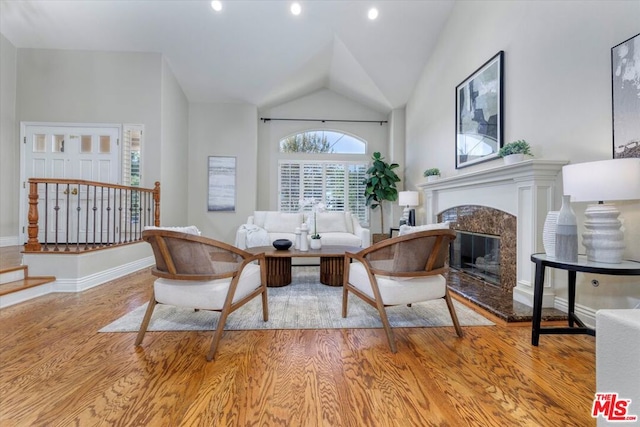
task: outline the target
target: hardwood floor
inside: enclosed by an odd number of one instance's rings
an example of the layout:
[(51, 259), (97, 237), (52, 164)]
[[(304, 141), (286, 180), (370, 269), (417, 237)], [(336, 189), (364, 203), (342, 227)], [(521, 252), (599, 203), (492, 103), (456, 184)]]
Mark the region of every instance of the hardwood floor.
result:
[(0, 310), (0, 426), (112, 425), (117, 426), (432, 426), (583, 426), (596, 425), (589, 413), (595, 391), (595, 339), (589, 336), (543, 335), (539, 348), (530, 345), (531, 327), (464, 327), (465, 338), (457, 338), (452, 328), (397, 328), (398, 354), (390, 353), (382, 329), (324, 330), (229, 331), (223, 336), (216, 360), (208, 364), (205, 359), (212, 333), (208, 332), (147, 332), (141, 348), (134, 347), (135, 333), (96, 333), (100, 328), (147, 301), (152, 277), (147, 270), (78, 294), (53, 294)]

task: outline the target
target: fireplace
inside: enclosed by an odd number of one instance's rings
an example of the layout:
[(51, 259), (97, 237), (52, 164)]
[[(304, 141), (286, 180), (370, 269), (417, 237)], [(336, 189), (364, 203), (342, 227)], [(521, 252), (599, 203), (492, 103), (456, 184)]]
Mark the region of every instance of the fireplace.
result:
[[(486, 236), (496, 236), (499, 240), (500, 275), (493, 287), (497, 287), (503, 293), (510, 295), (512, 300), (533, 307), (534, 266), (530, 259), (532, 253), (543, 252), (542, 231), (547, 212), (555, 209), (560, 197), (557, 187), (560, 173), (565, 161), (531, 159), (511, 165), (502, 165), (478, 171), (467, 172), (418, 185), (424, 195), (422, 208), (417, 212), (419, 223), (426, 224), (449, 221), (453, 230)], [(543, 307), (553, 307), (555, 298), (554, 281), (547, 281), (550, 285), (543, 294)], [(490, 283), (485, 277), (481, 283)]]
[(457, 237), (452, 246), (450, 261), (450, 265), (454, 268), (476, 277), (488, 283), (498, 287), (501, 291), (512, 295), (513, 289), (516, 285), (517, 221), (515, 216), (500, 210), (483, 206), (473, 205), (465, 205), (447, 209), (438, 215), (438, 222), (449, 222), (451, 228), (457, 231)]
[(500, 286), (500, 268), (501, 264), (500, 255), (500, 240), (499, 236), (492, 236), (478, 233), (466, 232), (457, 232), (457, 237), (450, 247), (450, 267), (485, 281), (490, 284)]

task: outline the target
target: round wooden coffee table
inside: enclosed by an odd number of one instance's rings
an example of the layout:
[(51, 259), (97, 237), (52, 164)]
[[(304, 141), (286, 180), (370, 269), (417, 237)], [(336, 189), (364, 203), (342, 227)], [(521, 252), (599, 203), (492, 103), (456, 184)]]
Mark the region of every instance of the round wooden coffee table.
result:
[(247, 248), (246, 251), (253, 254), (264, 253), (266, 260), (267, 287), (276, 287), (285, 286), (291, 283), (292, 279), (291, 271), (292, 263), (292, 258), (303, 258), (320, 257), (320, 283), (331, 286), (342, 286), (343, 282), (344, 262), (344, 256), (345, 252), (358, 253), (363, 248), (350, 246), (325, 246), (317, 250), (301, 251), (291, 248), (287, 250), (277, 250), (272, 246), (262, 246), (260, 247)]

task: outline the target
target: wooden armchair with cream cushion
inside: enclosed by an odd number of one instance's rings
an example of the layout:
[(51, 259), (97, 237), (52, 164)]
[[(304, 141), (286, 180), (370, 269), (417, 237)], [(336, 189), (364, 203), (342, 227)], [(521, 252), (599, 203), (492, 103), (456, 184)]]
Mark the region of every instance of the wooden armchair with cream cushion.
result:
[(141, 344), (156, 304), (165, 304), (196, 309), (209, 310), (221, 312), (207, 358), (210, 362), (214, 358), (228, 315), (252, 299), (258, 296), (262, 296), (263, 320), (268, 321), (266, 278), (264, 266), (264, 254), (253, 255), (225, 243), (185, 232), (162, 229), (146, 229), (141, 237), (151, 245), (157, 263), (151, 274), (157, 277), (153, 285), (153, 291), (135, 343), (136, 346)]
[(441, 298), (445, 300), (458, 336), (462, 337), (463, 333), (461, 328), (443, 275), (448, 269), (447, 260), (449, 252), (449, 243), (456, 238), (455, 232), (448, 229), (418, 231), (381, 241), (357, 253), (345, 253), (342, 317), (347, 317), (348, 293), (352, 293), (377, 309), (380, 315), (392, 353), (397, 351), (393, 332), (390, 325), (385, 308), (389, 306), (417, 303)]

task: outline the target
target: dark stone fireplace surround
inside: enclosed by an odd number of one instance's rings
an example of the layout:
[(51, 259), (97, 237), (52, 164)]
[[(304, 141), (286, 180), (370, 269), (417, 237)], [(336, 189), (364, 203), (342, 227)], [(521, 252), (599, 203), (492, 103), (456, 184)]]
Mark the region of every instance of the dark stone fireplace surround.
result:
[[(556, 186), (563, 165), (569, 162), (562, 161), (530, 159), (513, 165), (502, 165), (482, 170), (469, 172), (461, 171), (457, 175), (418, 185), (423, 193), (422, 208), (419, 213), (426, 224), (445, 221), (449, 221), (452, 228), (456, 230), (500, 236), (501, 278), (499, 288), (465, 274), (452, 271), (449, 276), (449, 282), (471, 295), (467, 299), (482, 298), (485, 293), (491, 294), (480, 304), (506, 320), (522, 321), (530, 318), (533, 296), (534, 269), (530, 257), (532, 253), (543, 252), (542, 231), (547, 212), (554, 209), (555, 201), (559, 196)], [(551, 319), (564, 314), (554, 309), (555, 290), (552, 284), (543, 294), (543, 317)]]
[(438, 222), (449, 222), (451, 228), (457, 231), (465, 231), (496, 236), (500, 238), (500, 289), (511, 297), (513, 289), (516, 285), (516, 258), (517, 238), (516, 217), (506, 212), (484, 206), (470, 205), (454, 207), (446, 210), (438, 215)]

